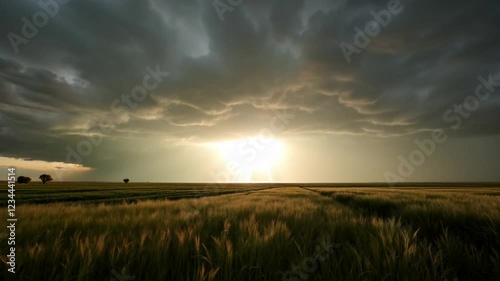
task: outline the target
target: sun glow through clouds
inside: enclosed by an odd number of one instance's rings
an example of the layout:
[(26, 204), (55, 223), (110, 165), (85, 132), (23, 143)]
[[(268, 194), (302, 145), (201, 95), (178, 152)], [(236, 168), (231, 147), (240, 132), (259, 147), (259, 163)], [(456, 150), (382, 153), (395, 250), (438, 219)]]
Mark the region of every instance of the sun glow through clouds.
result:
[(220, 153), (221, 157), (226, 161), (227, 170), (232, 174), (231, 178), (235, 181), (247, 182), (258, 181), (273, 181), (272, 170), (277, 167), (282, 159), (284, 150), (283, 144), (279, 141), (274, 139), (265, 139), (254, 137), (238, 140), (221, 142), (214, 144)]

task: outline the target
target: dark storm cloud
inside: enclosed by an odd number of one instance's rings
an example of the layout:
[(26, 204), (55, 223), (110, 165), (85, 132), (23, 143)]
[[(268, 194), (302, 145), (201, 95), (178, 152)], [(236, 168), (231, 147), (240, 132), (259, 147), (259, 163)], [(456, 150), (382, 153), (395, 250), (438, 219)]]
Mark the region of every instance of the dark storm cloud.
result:
[[(6, 35), (12, 32), (22, 36), (23, 16), (30, 20), (40, 8), (36, 1), (1, 1), (0, 34), (4, 34), (0, 46), (0, 133), (2, 140), (1, 156), (29, 158), (65, 162), (65, 145), (73, 145), (103, 117), (114, 120), (116, 129), (106, 136), (111, 143), (146, 136), (155, 140), (182, 141), (204, 141), (258, 133), (260, 129), (267, 127), (276, 110), (288, 110), (297, 116), (287, 125), (285, 134), (349, 134), (387, 137), (413, 134), (451, 125), (443, 121), (443, 112), (473, 93), (478, 83), (477, 77), (500, 71), (499, 5), (494, 1), (400, 1), (403, 8), (359, 54), (352, 54), (349, 64), (338, 44), (343, 42), (354, 45), (355, 27), (363, 28), (373, 17), (370, 12), (386, 9), (389, 1), (246, 1), (225, 14), (222, 22), (210, 1), (74, 1), (59, 6), (59, 10), (28, 44), (20, 44), (16, 55)], [(132, 110), (119, 116), (110, 112), (112, 102), (142, 83), (146, 66), (158, 66), (172, 74), (148, 98)], [(463, 135), (497, 134), (500, 129), (497, 122), (500, 103), (496, 92), (476, 110), (458, 131)]]

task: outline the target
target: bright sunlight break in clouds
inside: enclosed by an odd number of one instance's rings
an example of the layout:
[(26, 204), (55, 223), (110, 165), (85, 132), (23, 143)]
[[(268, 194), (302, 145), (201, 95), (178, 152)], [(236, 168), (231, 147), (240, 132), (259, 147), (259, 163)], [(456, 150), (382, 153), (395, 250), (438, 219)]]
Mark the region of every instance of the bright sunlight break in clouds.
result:
[(255, 180), (254, 176), (265, 176), (260, 180), (269, 181), (273, 181), (272, 173), (273, 169), (277, 168), (282, 160), (283, 152), (283, 147), (282, 143), (276, 140), (270, 139), (260, 143), (257, 137), (239, 140), (215, 143), (215, 147), (219, 150), (222, 157), (227, 163), (227, 169), (230, 173), (238, 176), (237, 180), (243, 182), (251, 182)]
[[(499, 181), (500, 53), (500, 5), (498, 1), (445, 0), (441, 1), (378, 0), (374, 1), (292, 0), (288, 1), (268, 0), (242, 1), (222, 9), (211, 1), (194, 0), (100, 1), (0, 1), (0, 147), (1, 165), (17, 166), (20, 174), (36, 178), (42, 173), (59, 174), (55, 180), (119, 181), (127, 176), (135, 181), (180, 182), (272, 181), (280, 182), (480, 181)], [(258, 143), (238, 150), (238, 144), (256, 138)], [(265, 145), (263, 139), (274, 140)]]

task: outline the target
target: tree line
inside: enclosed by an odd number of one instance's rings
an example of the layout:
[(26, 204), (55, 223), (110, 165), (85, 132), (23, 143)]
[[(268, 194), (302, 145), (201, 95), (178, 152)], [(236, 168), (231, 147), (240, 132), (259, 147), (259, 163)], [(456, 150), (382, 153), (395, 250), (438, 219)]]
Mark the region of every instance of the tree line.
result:
[[(20, 176), (17, 179), (17, 183), (23, 184), (27, 184), (31, 182), (31, 178), (30, 177)], [(39, 178), (42, 182), (44, 184), (47, 182), (51, 181), (54, 179), (50, 176), (52, 175), (45, 174), (43, 174), (39, 176)], [(129, 181), (129, 179), (127, 178), (122, 180), (127, 184)]]
[[(31, 182), (32, 179), (29, 177), (23, 176), (19, 176), (17, 179), (17, 183), (23, 184), (27, 184)], [(52, 175), (45, 174), (43, 174), (39, 176), (39, 178), (42, 182), (44, 184), (47, 182), (51, 181), (54, 179), (50, 176)]]

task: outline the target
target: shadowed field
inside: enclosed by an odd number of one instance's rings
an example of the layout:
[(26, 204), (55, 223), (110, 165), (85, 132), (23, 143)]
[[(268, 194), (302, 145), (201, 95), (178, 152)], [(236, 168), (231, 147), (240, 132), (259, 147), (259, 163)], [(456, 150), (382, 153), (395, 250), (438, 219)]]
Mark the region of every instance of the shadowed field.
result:
[[(252, 191), (269, 188), (269, 185), (259, 184), (246, 185), (238, 184), (227, 185), (205, 184), (193, 184), (137, 183), (94, 183), (72, 182), (53, 182), (46, 184), (39, 182), (34, 182), (27, 184), (17, 184), (16, 188), (17, 200), (17, 204), (40, 204), (60, 202), (91, 203), (95, 204), (102, 203), (132, 203), (145, 200), (155, 200), (168, 199), (172, 200), (184, 198), (197, 198), (201, 197)], [(0, 206), (6, 206), (7, 201), (1, 201)], [(7, 190), (1, 191), (7, 196)], [(8, 185), (4, 182), (4, 186)]]
[[(500, 280), (500, 188), (494, 187), (440, 186), (392, 188), (374, 187), (332, 187), (313, 185), (289, 186), (264, 184), (238, 185), (154, 184), (52, 183), (44, 185), (34, 184), (18, 186), (16, 193), (18, 225), (16, 230), (17, 264), (17, 280), (289, 280)], [(7, 244), (3, 234), (1, 243), (2, 259), (6, 260)], [(2, 264), (2, 275), (6, 276), (6, 266)], [(7, 213), (4, 205), (0, 212)]]

